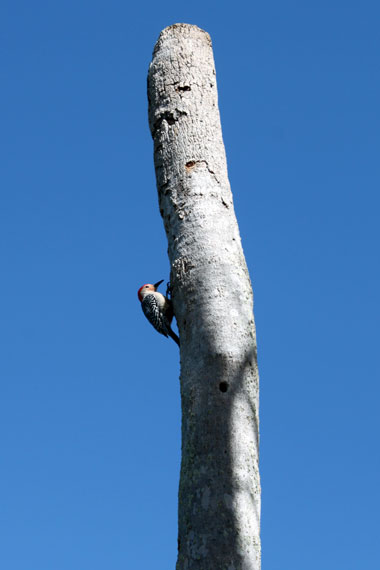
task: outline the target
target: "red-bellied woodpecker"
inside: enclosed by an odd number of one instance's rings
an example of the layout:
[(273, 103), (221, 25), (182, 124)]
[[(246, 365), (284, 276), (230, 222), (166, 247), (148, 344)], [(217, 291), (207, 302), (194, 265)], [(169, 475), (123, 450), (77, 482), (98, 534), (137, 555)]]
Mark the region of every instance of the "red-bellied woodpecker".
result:
[(155, 284), (146, 284), (139, 288), (138, 293), (138, 297), (141, 303), (142, 310), (149, 321), (157, 331), (166, 337), (170, 336), (179, 346), (180, 342), (178, 337), (171, 328), (171, 324), (173, 317), (172, 301), (156, 290), (163, 281), (163, 279)]

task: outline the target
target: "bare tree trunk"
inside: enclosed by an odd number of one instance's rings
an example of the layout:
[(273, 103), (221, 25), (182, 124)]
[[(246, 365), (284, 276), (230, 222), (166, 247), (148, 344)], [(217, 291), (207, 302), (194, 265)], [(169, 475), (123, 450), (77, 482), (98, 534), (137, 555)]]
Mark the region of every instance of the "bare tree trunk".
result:
[(154, 143), (154, 153), (160, 210), (167, 234), (174, 308), (181, 340), (182, 458), (179, 494), (179, 550), (176, 570), (260, 570), (259, 520), (260, 516), (260, 486), (258, 466), (258, 377), (252, 291), (232, 201), (218, 109), (216, 80), (211, 41), (207, 33), (195, 26), (177, 23), (163, 30), (156, 44), (148, 77), (149, 121)]

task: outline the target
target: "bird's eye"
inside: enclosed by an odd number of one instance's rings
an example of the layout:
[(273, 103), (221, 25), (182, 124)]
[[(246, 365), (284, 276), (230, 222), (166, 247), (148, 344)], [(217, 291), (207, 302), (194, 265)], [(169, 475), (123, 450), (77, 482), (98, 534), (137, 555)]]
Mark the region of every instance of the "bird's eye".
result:
[(148, 285), (146, 285), (145, 288), (148, 288)]

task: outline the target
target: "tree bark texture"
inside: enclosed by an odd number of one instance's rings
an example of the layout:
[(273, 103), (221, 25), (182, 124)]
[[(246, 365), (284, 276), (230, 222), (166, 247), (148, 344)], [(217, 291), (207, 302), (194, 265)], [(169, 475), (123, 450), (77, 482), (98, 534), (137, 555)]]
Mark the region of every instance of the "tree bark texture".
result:
[(260, 486), (258, 466), (258, 378), (252, 289), (244, 257), (229, 184), (218, 106), (216, 79), (211, 40), (207, 33), (195, 26), (184, 24), (176, 24), (163, 30), (155, 47), (148, 77), (149, 121), (154, 144), (154, 155), (160, 210), (167, 234), (174, 310), (180, 334), (181, 350), (182, 455), (179, 495), (179, 525), (177, 570), (260, 570)]

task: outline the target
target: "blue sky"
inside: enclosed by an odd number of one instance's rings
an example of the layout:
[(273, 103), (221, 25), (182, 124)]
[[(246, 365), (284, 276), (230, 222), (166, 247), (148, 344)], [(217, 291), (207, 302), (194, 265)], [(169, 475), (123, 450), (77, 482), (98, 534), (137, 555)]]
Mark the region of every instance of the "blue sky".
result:
[(0, 444), (0, 567), (9, 570), (138, 570), (174, 568), (176, 556), (176, 516), (180, 453), (179, 361), (176, 345), (155, 333), (143, 317), (136, 293), (141, 284), (167, 278), (169, 271), (165, 236), (157, 205), (151, 139), (147, 122), (146, 75), (153, 47), (161, 29), (175, 22), (194, 23), (210, 32), (214, 47), (223, 131), (236, 210), (254, 289), (261, 384), (261, 445), (263, 569), (270, 570), (362, 570), (380, 567), (378, 540), (379, 484), (379, 365), (378, 352), (379, 292), (379, 23), (380, 9), (377, 2), (213, 2), (129, 4), (121, 1), (33, 2), (3, 0), (0, 10), (1, 103), (0, 218)]

